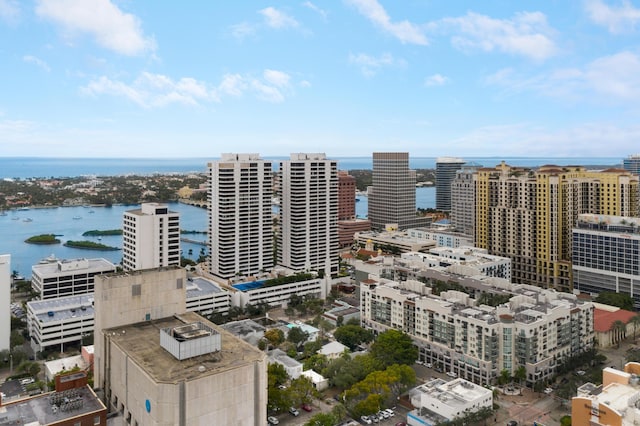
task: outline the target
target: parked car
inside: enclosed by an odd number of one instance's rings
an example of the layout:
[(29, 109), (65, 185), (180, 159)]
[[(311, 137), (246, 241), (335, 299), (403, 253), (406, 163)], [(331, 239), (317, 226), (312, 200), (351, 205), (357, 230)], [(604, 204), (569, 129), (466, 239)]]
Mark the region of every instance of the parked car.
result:
[(277, 425), (279, 424), (279, 420), (276, 417), (270, 416), (267, 419), (268, 423), (271, 425)]
[(407, 426), (407, 423), (403, 422), (398, 422), (394, 425), (397, 426)]
[(377, 414), (378, 418), (381, 419), (388, 419), (390, 417), (388, 413), (385, 411), (379, 411)]
[(306, 404), (302, 404), (301, 407), (304, 410), (311, 413), (312, 409), (310, 405), (305, 403)]
[(548, 395), (552, 393), (553, 391), (553, 389), (549, 387), (545, 389), (544, 392), (544, 393)]
[(299, 416), (300, 413), (299, 410), (294, 407), (290, 407), (289, 409), (289, 413), (296, 417)]
[(454, 372), (450, 371), (449, 371), (445, 373), (447, 374), (446, 375), (453, 378), (457, 378), (457, 376)]
[(364, 415), (360, 418), (364, 424), (371, 425), (372, 423), (372, 421), (368, 416)]
[(384, 410), (387, 414), (388, 412), (389, 417), (393, 417), (395, 414), (395, 413), (392, 409), (388, 408)]
[(425, 363), (424, 365), (428, 368), (432, 368), (432, 363)]
[(510, 420), (507, 422), (507, 426), (518, 426), (518, 422), (514, 420)]

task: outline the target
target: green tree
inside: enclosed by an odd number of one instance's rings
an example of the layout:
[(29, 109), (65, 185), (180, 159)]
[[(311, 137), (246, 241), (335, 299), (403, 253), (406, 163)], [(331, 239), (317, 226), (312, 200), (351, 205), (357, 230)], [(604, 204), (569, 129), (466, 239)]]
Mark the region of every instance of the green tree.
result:
[(418, 349), (413, 343), (410, 337), (401, 331), (393, 329), (388, 330), (379, 334), (377, 338), (371, 347), (371, 355), (382, 363), (383, 366), (389, 366), (393, 364), (400, 364), (411, 365), (418, 359)]
[(268, 376), (268, 385), (271, 386), (277, 387), (285, 384), (289, 377), (283, 365), (276, 363), (270, 363), (267, 370)]
[(295, 344), (297, 347), (308, 339), (309, 334), (300, 327), (295, 326), (290, 328), (287, 336), (287, 340)]
[(515, 371), (513, 376), (520, 386), (522, 386), (522, 383), (526, 380), (527, 372), (526, 374), (526, 369), (525, 367), (521, 365)]
[(322, 371), (328, 366), (329, 362), (327, 358), (324, 354), (314, 354), (304, 360), (303, 366), (304, 370), (312, 370), (322, 375)]
[(310, 418), (304, 425), (307, 426), (334, 426), (339, 420), (331, 413), (317, 413)]
[(339, 327), (334, 332), (334, 336), (337, 341), (348, 347), (353, 351), (359, 345), (368, 343), (373, 340), (373, 334), (371, 331), (364, 328), (359, 325), (348, 323)]
[(633, 299), (629, 295), (621, 293), (611, 292), (601, 292), (594, 300), (595, 302), (609, 305), (618, 307), (625, 310), (634, 311), (633, 303)]
[(504, 385), (508, 383), (510, 381), (511, 377), (509, 370), (505, 369), (504, 369), (502, 370), (501, 370), (500, 374), (497, 380), (500, 385)]
[(266, 330), (264, 334), (264, 338), (267, 339), (272, 346), (276, 347), (282, 343), (283, 343), (285, 339), (284, 333), (282, 330), (275, 328), (271, 328), (273, 329)]
[(13, 348), (17, 346), (21, 346), (24, 344), (25, 340), (24, 338), (18, 330), (12, 330), (10, 334), (10, 344), (11, 348)]
[(311, 403), (314, 397), (319, 396), (319, 395), (312, 382), (307, 376), (301, 376), (296, 379), (292, 380), (288, 389), (288, 393), (290, 401), (292, 406), (298, 406), (304, 403)]
[(572, 424), (570, 415), (566, 415), (560, 418), (560, 425), (563, 426), (571, 426)]

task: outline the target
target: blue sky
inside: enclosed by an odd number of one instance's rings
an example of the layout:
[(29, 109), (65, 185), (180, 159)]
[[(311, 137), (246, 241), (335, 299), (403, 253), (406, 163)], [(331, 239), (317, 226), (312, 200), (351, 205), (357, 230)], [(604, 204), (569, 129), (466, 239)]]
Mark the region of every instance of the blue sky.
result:
[(553, 1), (431, 1), (427, 0), (241, 1), (0, 0), (0, 156), (106, 157), (216, 157), (225, 152), (256, 152), (266, 156), (303, 152), (325, 152), (329, 156), (369, 156), (374, 151), (408, 151), (413, 156), (588, 156), (623, 157), (640, 151), (640, 2), (613, 0)]

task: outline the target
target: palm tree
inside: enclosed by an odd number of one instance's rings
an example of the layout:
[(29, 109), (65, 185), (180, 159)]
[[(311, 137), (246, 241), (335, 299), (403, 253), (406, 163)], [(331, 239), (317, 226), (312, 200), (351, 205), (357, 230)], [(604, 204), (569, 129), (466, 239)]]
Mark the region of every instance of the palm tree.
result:
[(630, 321), (633, 325), (633, 339), (635, 343), (636, 334), (636, 330), (637, 328), (640, 324), (640, 315), (636, 315), (630, 319)]
[(626, 337), (626, 324), (620, 320), (615, 320), (611, 325), (609, 331), (613, 333), (613, 340), (614, 338), (617, 345), (618, 349), (620, 345), (620, 341)]
[(520, 393), (522, 388), (522, 383), (526, 378), (526, 369), (525, 367), (521, 365), (515, 371), (513, 376), (515, 380), (517, 380), (520, 387)]

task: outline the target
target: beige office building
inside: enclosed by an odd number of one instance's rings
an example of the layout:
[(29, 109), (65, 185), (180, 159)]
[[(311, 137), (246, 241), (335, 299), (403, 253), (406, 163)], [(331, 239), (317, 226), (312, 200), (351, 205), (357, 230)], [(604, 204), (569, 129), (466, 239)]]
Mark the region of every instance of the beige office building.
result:
[(109, 410), (119, 412), (127, 423), (133, 425), (214, 425), (263, 426), (266, 418), (267, 392), (267, 364), (265, 354), (197, 314), (185, 311), (186, 272), (179, 268), (170, 268), (100, 276), (95, 295), (96, 324), (94, 372), (95, 386), (102, 389)]

